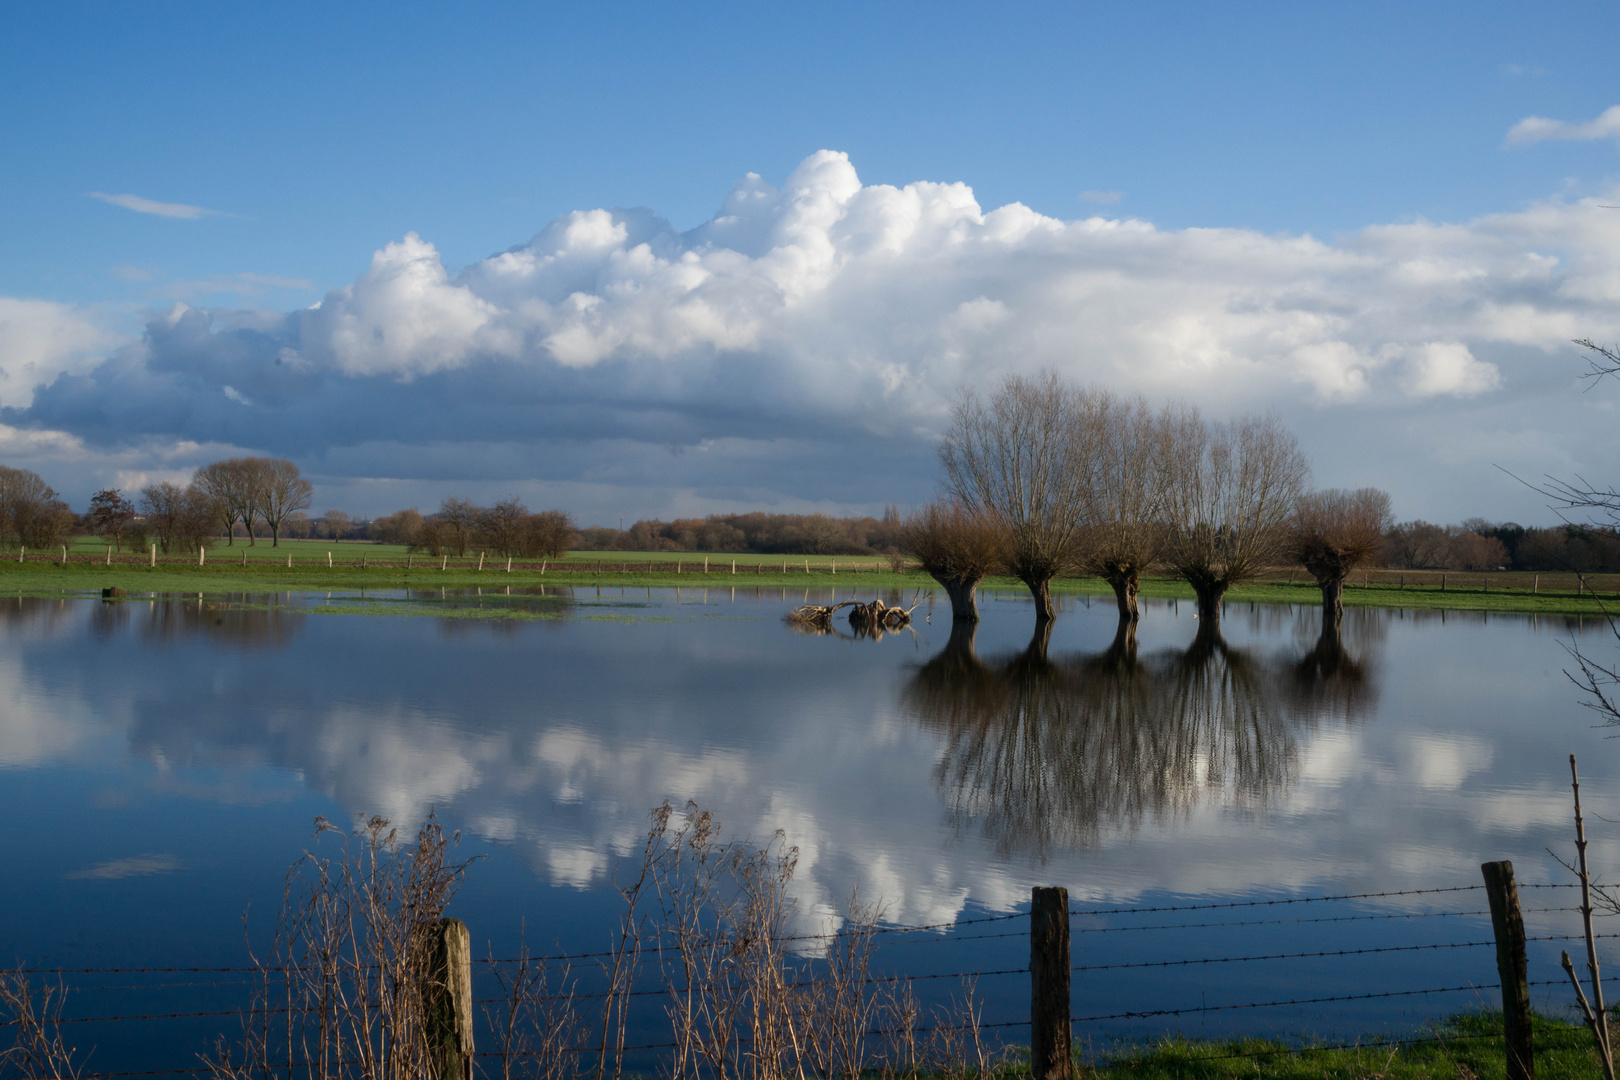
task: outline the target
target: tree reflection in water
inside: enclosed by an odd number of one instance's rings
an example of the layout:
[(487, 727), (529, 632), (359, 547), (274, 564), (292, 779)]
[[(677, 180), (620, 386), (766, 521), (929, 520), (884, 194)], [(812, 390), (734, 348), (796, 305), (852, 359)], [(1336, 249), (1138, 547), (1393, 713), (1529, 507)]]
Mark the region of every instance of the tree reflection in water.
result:
[(1345, 720), (1357, 715), (1374, 691), (1367, 664), (1353, 660), (1336, 640), (1319, 642), (1305, 657), (1273, 659), (1230, 646), (1217, 634), (1200, 634), (1189, 649), (1138, 658), (1134, 624), (1121, 624), (1112, 645), (1099, 655), (1049, 656), (1050, 626), (1039, 628), (1027, 647), (1016, 655), (982, 661), (975, 653), (973, 625), (956, 624), (945, 649), (918, 669), (903, 691), (903, 708), (926, 729), (939, 734), (943, 747), (934, 777), (958, 830), (980, 830), (1001, 853), (1028, 852), (1043, 858), (1054, 851), (1093, 844), (1111, 833), (1188, 814), (1202, 804), (1219, 804), (1249, 812), (1280, 804), (1296, 771), (1301, 737), (1326, 717)]
[(98, 637), (107, 638), (132, 626), (148, 642), (162, 642), (200, 636), (230, 641), (241, 646), (283, 646), (303, 629), (305, 613), (278, 594), (224, 594), (207, 598), (171, 596), (150, 600), (139, 599), (100, 603), (91, 616), (91, 629)]

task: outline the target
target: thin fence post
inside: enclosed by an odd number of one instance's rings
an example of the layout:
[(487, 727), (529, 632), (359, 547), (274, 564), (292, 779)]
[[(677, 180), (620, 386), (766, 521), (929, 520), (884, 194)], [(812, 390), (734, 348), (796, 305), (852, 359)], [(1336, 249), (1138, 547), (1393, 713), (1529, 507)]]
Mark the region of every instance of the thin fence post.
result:
[(1030, 917), (1031, 1026), (1031, 1080), (1072, 1080), (1070, 1005), (1070, 940), (1067, 890), (1062, 887), (1033, 887)]
[(157, 546), (154, 542), (151, 546), (150, 563), (151, 567), (155, 568), (155, 562)]
[(1507, 1080), (1534, 1080), (1534, 1068), (1525, 933), (1514, 873), (1511, 861), (1485, 862), (1481, 867), (1488, 896), (1496, 945), (1497, 964), (1501, 986)]
[(474, 1048), (471, 981), (470, 932), (465, 924), (459, 919), (445, 918), (440, 921), (429, 967), (429, 982), (425, 993), (426, 1031), (433, 1076), (446, 1080), (471, 1080)]

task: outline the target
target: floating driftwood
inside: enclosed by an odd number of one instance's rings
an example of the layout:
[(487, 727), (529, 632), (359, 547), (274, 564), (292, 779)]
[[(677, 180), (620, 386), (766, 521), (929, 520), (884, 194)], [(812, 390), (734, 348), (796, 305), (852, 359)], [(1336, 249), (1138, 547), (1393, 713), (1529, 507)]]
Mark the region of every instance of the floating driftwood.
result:
[(857, 603), (852, 606), (848, 616), (850, 627), (858, 633), (869, 633), (898, 630), (909, 625), (911, 621), (911, 613), (917, 605), (907, 608), (886, 605), (881, 599), (874, 599), (869, 603), (863, 604)]
[(804, 605), (788, 613), (785, 619), (791, 624), (801, 627), (815, 629), (831, 629), (833, 613), (847, 606), (858, 606), (858, 601), (849, 600), (833, 605)]
[(831, 605), (804, 605), (788, 613), (785, 618), (789, 625), (800, 632), (816, 634), (837, 633), (833, 620), (834, 613), (848, 607), (848, 623), (855, 637), (881, 637), (884, 632), (897, 630), (910, 626), (911, 614), (917, 604), (909, 608), (887, 605), (879, 598), (866, 603), (854, 600), (847, 600)]

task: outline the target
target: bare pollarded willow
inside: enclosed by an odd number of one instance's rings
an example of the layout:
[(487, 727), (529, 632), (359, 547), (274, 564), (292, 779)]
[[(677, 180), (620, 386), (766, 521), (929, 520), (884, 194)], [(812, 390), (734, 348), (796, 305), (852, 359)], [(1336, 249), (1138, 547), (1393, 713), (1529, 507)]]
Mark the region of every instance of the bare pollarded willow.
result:
[(1297, 502), (1291, 524), (1290, 553), (1312, 574), (1321, 589), (1323, 606), (1322, 636), (1338, 633), (1343, 619), (1343, 585), (1351, 572), (1379, 552), (1392, 520), (1389, 494), (1370, 487), (1356, 490), (1331, 489), (1303, 495)]
[(1200, 635), (1218, 635), (1221, 602), (1229, 587), (1252, 578), (1286, 553), (1287, 525), (1309, 478), (1309, 466), (1294, 435), (1275, 417), (1252, 417), (1224, 423), (1205, 421), (1195, 409), (1186, 408), (1167, 415), (1168, 465), (1164, 559), (1192, 586), (1197, 597)]
[(1094, 392), (1085, 419), (1096, 432), (1090, 441), (1095, 457), (1086, 494), (1088, 527), (1085, 549), (1085, 569), (1108, 582), (1114, 590), (1121, 621), (1134, 623), (1138, 618), (1139, 577), (1156, 561), (1164, 545), (1164, 515), (1170, 477), (1169, 440), (1171, 411), (1155, 412), (1143, 397), (1119, 398), (1105, 392)]
[(993, 516), (950, 500), (938, 500), (904, 520), (900, 535), (902, 549), (945, 589), (952, 608), (953, 621), (977, 622), (979, 615), (976, 604), (976, 588), (983, 579), (1001, 567), (1007, 546), (1005, 530)]
[(1056, 616), (1049, 589), (1052, 578), (1080, 565), (1087, 491), (1093, 466), (1095, 429), (1085, 421), (1089, 396), (1052, 371), (1036, 376), (1009, 375), (987, 400), (966, 389), (960, 396), (941, 453), (947, 491), (959, 502), (998, 521), (1007, 532), (1006, 564), (1010, 573), (1026, 584), (1034, 597), (1038, 622), (1048, 622)]

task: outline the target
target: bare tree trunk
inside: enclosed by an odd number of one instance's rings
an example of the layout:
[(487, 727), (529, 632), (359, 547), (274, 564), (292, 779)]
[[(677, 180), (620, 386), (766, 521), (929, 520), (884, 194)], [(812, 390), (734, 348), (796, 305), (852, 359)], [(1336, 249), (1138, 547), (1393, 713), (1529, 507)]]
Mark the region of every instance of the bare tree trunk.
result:
[(1106, 653), (1107, 662), (1117, 670), (1127, 670), (1135, 667), (1137, 660), (1137, 622), (1121, 616), (1114, 639)]
[(940, 583), (948, 595), (951, 605), (953, 622), (976, 623), (980, 617), (976, 604), (976, 590), (977, 582), (964, 582), (960, 580), (945, 580), (941, 579)]
[(1036, 621), (1038, 626), (1053, 621), (1055, 617), (1055, 608), (1051, 597), (1049, 577), (1036, 580), (1028, 579), (1024, 580), (1032, 595), (1036, 611)]
[(1137, 573), (1133, 571), (1127, 574), (1110, 574), (1107, 579), (1115, 592), (1121, 622), (1135, 623), (1139, 618), (1138, 602), (1139, 580)]
[(1318, 582), (1322, 596), (1322, 634), (1337, 636), (1341, 631), (1343, 619), (1343, 603), (1342, 599), (1345, 574), (1318, 576)]

